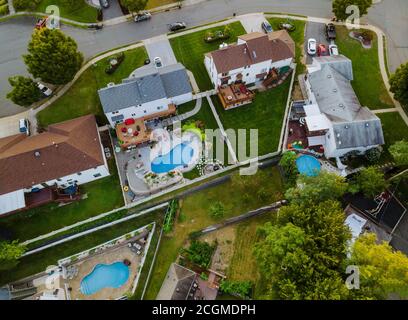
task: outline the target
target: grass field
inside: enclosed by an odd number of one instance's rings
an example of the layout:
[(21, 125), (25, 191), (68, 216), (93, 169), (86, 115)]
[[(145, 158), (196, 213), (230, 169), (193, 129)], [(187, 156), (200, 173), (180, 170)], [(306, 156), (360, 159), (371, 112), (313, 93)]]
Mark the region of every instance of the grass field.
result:
[(4, 217), (0, 221), (0, 227), (9, 230), (13, 233), (13, 238), (22, 241), (30, 239), (74, 223), (111, 210), (123, 206), (124, 204), (118, 176), (114, 160), (110, 160), (109, 164), (111, 176), (80, 186), (80, 189), (83, 194), (87, 194), (87, 199), (82, 200), (60, 207), (56, 204), (50, 204), (19, 213)]
[(345, 27), (336, 26), (337, 34), (336, 44), (338, 45), (340, 53), (343, 54), (352, 60), (353, 64), (354, 80), (352, 81), (352, 85), (358, 97), (361, 104), (370, 108), (371, 109), (393, 108), (394, 106), (385, 86), (380, 72), (378, 56), (378, 38), (374, 35), (375, 39), (373, 41), (371, 49), (364, 49), (360, 42), (349, 37), (350, 30)]
[(210, 205), (218, 201), (222, 202), (225, 208), (225, 213), (223, 219), (241, 214), (266, 204), (274, 202), (282, 197), (282, 183), (278, 170), (274, 167), (270, 167), (259, 171), (255, 176), (241, 176), (236, 173), (232, 176), (231, 180), (220, 185), (200, 191), (189, 196), (182, 200), (181, 210), (179, 218), (174, 227), (174, 231), (171, 236), (164, 236), (161, 243), (154, 268), (151, 281), (146, 294), (146, 299), (155, 299), (159, 291), (164, 278), (171, 263), (176, 261), (179, 251), (185, 244), (188, 239), (189, 233), (199, 230), (218, 221), (213, 219), (208, 212)]
[(384, 137), (385, 141), (384, 151), (382, 157), (382, 161), (392, 160), (392, 158), (388, 151), (389, 147), (396, 142), (404, 139), (408, 140), (408, 127), (403, 120), (398, 112), (393, 112), (389, 113), (376, 114), (381, 119), (383, 130)]
[(89, 23), (96, 22), (98, 13), (96, 8), (91, 6), (87, 4), (85, 0), (78, 0), (72, 1), (72, 5), (63, 0), (42, 0), (37, 7), (35, 11), (40, 12), (46, 12), (46, 8), (51, 5), (59, 6), (60, 13), (61, 17), (67, 18), (75, 21)]
[[(203, 91), (211, 89), (212, 85), (204, 64), (204, 54), (211, 51), (217, 50), (222, 41), (219, 41), (211, 43), (206, 43), (204, 40), (205, 34), (210, 31), (213, 32), (217, 30), (224, 30), (225, 26), (216, 27), (177, 37), (170, 40), (170, 42), (177, 60), (183, 64), (188, 69), (193, 72), (199, 88)], [(245, 31), (240, 22), (235, 22), (228, 25), (231, 32), (231, 37), (226, 42), (231, 43), (236, 42), (239, 35), (245, 34)]]
[[(283, 84), (273, 89), (262, 92), (257, 92), (253, 103), (230, 110), (224, 110), (218, 97), (213, 96), (213, 102), (216, 107), (219, 116), (223, 124), (225, 130), (230, 129), (238, 130), (239, 129), (258, 129), (258, 154), (262, 155), (277, 151), (287, 99), (289, 94), (290, 82), (290, 77)], [(247, 149), (249, 155), (250, 145), (250, 136), (248, 130), (246, 135)], [(241, 161), (246, 159), (238, 159)]]
[(149, 9), (158, 7), (171, 4), (179, 1), (175, 0), (149, 0), (147, 4), (146, 10), (147, 9)]
[(108, 63), (109, 57), (100, 61), (95, 65), (87, 69), (64, 95), (47, 108), (38, 113), (37, 117), (40, 126), (45, 127), (50, 124), (67, 120), (88, 114), (95, 114), (97, 119), (98, 124), (102, 125), (108, 123), (102, 109), (97, 92), (98, 89), (106, 86), (109, 82), (119, 83), (125, 78), (129, 76), (131, 72), (142, 65), (147, 57), (144, 47), (134, 49), (125, 52), (125, 59), (112, 76), (105, 73), (105, 69)]
[[(73, 240), (45, 250), (35, 254), (30, 255), (21, 259), (19, 264), (14, 269), (6, 271), (0, 272), (0, 285), (26, 277), (46, 270), (46, 266), (55, 265), (59, 259), (69, 256), (110, 240), (155, 221), (159, 223), (155, 226), (159, 229), (161, 228), (161, 222), (163, 214), (162, 209), (137, 218), (113, 226)], [(145, 273), (145, 268), (143, 268), (142, 273)]]

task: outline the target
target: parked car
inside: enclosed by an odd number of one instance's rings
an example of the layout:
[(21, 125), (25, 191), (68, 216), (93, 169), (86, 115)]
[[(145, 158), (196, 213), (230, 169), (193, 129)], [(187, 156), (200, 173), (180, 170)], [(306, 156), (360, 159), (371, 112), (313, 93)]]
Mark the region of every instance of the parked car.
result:
[(330, 23), (326, 25), (325, 31), (326, 37), (328, 41), (335, 40), (336, 38), (336, 31), (335, 27), (333, 23)]
[(262, 23), (262, 28), (266, 33), (270, 33), (273, 32), (273, 29), (270, 23), (266, 21), (265, 21), (263, 22)]
[(160, 57), (155, 57), (154, 59), (154, 63), (157, 69), (158, 68), (159, 68), (163, 66), (162, 62)]
[(101, 7), (107, 9), (105, 8), (109, 8), (110, 4), (109, 4), (108, 0), (99, 0), (100, 5)]
[(323, 44), (319, 44), (318, 47), (317, 52), (318, 56), (326, 56), (327, 54), (327, 49), (325, 45)]
[(169, 25), (169, 30), (173, 32), (174, 31), (180, 30), (186, 28), (186, 23), (182, 22), (176, 22)]
[(315, 55), (317, 51), (317, 41), (315, 39), (311, 38), (309, 40), (308, 38), (307, 47), (307, 53), (310, 55)]
[(139, 22), (144, 21), (151, 19), (152, 16), (151, 13), (146, 11), (147, 12), (141, 12), (136, 15), (134, 19), (135, 22)]
[(333, 44), (332, 44), (330, 45), (329, 46), (329, 52), (331, 56), (335, 56), (339, 55), (339, 53), (337, 45)]
[(41, 92), (44, 96), (48, 97), (52, 95), (52, 91), (51, 89), (47, 87), (43, 84), (39, 82), (37, 82), (37, 86)]
[(35, 27), (37, 29), (42, 29), (42, 28), (46, 27), (46, 24), (48, 17), (44, 17), (42, 18), (37, 20)]
[(29, 127), (29, 121), (26, 119), (20, 119), (19, 122), (19, 132), (24, 133), (28, 136), (30, 134)]

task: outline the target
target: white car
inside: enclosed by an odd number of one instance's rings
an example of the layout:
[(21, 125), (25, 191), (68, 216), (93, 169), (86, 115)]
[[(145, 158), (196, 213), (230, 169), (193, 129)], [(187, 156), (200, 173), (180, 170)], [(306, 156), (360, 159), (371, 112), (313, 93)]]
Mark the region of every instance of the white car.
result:
[(332, 44), (330, 45), (329, 46), (329, 50), (330, 56), (335, 56), (339, 55), (339, 53), (337, 45), (333, 44)]
[(39, 82), (37, 82), (37, 86), (44, 96), (48, 97), (52, 95), (52, 90), (41, 83)]
[(307, 53), (310, 55), (315, 55), (317, 51), (317, 41), (315, 39), (311, 38), (310, 38), (307, 43)]
[(160, 57), (155, 57), (154, 59), (154, 63), (157, 69), (158, 68), (159, 68), (163, 66), (162, 62)]
[(20, 119), (19, 122), (19, 131), (20, 133), (24, 133), (28, 136), (30, 135), (29, 126), (29, 121), (26, 119)]

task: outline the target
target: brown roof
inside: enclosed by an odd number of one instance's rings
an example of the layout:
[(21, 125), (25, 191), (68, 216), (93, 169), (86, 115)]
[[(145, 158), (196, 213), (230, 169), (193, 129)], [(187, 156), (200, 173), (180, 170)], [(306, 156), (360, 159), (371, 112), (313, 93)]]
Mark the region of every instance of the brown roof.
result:
[[(0, 139), (0, 195), (25, 188), (29, 188), (34, 185), (99, 166), (104, 164), (104, 159), (100, 144), (99, 135), (94, 116), (88, 115), (61, 123), (50, 125), (47, 132), (28, 137), (21, 134)], [(39, 156), (34, 155), (39, 151)]]
[(294, 57), (295, 53), (295, 43), (294, 41), (286, 30), (280, 30), (274, 32), (268, 33), (268, 36), (269, 40), (280, 40), (284, 42), (289, 48), (293, 55)]
[(215, 65), (219, 73), (224, 73), (229, 71), (235, 69), (269, 60), (276, 61), (283, 60), (294, 57), (294, 42), (293, 46), (287, 38), (283, 40), (281, 35), (275, 39), (269, 40), (268, 35), (257, 32), (255, 32), (238, 37), (245, 42), (246, 43), (231, 45), (225, 48), (214, 51), (210, 53), (213, 59)]

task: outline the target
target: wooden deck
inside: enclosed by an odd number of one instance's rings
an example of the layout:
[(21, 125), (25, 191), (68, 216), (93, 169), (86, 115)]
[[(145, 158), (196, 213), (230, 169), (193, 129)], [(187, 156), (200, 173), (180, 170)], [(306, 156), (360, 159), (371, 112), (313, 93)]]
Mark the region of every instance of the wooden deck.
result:
[(218, 95), (225, 110), (247, 104), (252, 103), (255, 93), (247, 88), (244, 84), (233, 84), (228, 86), (220, 86), (218, 89)]

